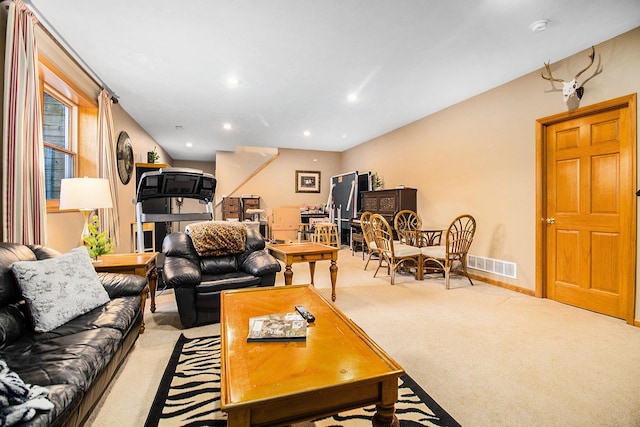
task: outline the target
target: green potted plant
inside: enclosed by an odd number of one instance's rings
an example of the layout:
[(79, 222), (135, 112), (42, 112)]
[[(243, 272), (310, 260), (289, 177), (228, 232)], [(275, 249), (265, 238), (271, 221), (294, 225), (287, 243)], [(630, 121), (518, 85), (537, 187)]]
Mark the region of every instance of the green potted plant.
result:
[(157, 152), (157, 147), (153, 147), (155, 148), (151, 151), (147, 152), (147, 159), (148, 163), (156, 163), (159, 159), (160, 156), (159, 155)]
[(376, 172), (375, 171), (372, 175), (371, 179), (372, 189), (374, 190), (378, 190), (383, 188), (384, 186), (384, 179)]
[(112, 251), (112, 244), (107, 231), (101, 232), (99, 230), (98, 216), (94, 214), (92, 222), (88, 225), (89, 229), (89, 235), (83, 238), (83, 241), (88, 251), (91, 258), (96, 262), (98, 262), (97, 258), (101, 255), (111, 253)]

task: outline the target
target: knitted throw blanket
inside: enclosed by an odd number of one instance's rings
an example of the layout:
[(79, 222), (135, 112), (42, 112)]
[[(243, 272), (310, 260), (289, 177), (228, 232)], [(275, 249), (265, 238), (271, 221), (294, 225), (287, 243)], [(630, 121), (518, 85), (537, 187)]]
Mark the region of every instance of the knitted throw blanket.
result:
[(190, 236), (195, 249), (200, 256), (216, 256), (236, 254), (244, 252), (246, 240), (246, 226), (240, 222), (217, 221), (210, 221), (206, 222), (196, 223), (187, 225), (185, 232)]
[(21, 422), (25, 422), (31, 420), (36, 414), (36, 410), (47, 411), (53, 409), (54, 405), (48, 398), (48, 391), (43, 387), (36, 385), (25, 384), (15, 372), (11, 371), (4, 360), (0, 359), (0, 426), (11, 426)]

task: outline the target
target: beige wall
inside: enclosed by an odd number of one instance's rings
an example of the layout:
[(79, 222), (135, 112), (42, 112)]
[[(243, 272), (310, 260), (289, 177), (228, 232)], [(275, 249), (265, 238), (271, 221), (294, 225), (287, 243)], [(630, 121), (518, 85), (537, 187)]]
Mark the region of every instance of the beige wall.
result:
[[(217, 198), (220, 202), (222, 195), (237, 196), (244, 194), (253, 194), (261, 196), (261, 208), (266, 209), (266, 215), (270, 214), (273, 208), (284, 206), (300, 206), (305, 205), (318, 206), (327, 202), (330, 186), (330, 177), (347, 171), (340, 169), (341, 154), (336, 152), (305, 150), (279, 149), (277, 157), (244, 184), (231, 193), (240, 184), (245, 180), (246, 172), (243, 168), (241, 163), (237, 162), (238, 154), (228, 152), (224, 153), (218, 152), (216, 156), (216, 170), (218, 182)], [(320, 193), (295, 193), (295, 170), (316, 171), (321, 172), (321, 180)], [(253, 163), (250, 168), (255, 171), (257, 166)], [(217, 213), (217, 218), (221, 219), (219, 207)]]
[[(426, 224), (446, 224), (459, 214), (466, 212), (476, 216), (478, 227), (471, 253), (517, 263), (517, 280), (494, 276), (498, 280), (531, 290), (535, 290), (535, 211), (536, 195), (535, 168), (536, 156), (535, 123), (537, 119), (567, 111), (560, 92), (546, 93), (552, 87), (536, 71), (489, 91), (344, 152), (342, 162), (343, 169), (376, 170), (384, 176), (387, 189), (400, 184), (418, 188), (418, 210)], [(596, 46), (596, 57), (601, 56), (603, 72), (588, 82), (580, 105), (584, 106), (638, 92), (640, 87), (640, 33), (637, 29)], [(569, 79), (588, 62), (586, 50), (551, 66), (555, 77)]]

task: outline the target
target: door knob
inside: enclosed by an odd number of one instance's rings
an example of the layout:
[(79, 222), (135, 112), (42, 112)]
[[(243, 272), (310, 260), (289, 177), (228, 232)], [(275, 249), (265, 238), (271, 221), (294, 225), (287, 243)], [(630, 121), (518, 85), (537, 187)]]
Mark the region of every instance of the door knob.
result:
[(555, 222), (555, 218), (551, 217), (550, 218), (546, 218), (547, 225), (548, 224), (554, 224)]

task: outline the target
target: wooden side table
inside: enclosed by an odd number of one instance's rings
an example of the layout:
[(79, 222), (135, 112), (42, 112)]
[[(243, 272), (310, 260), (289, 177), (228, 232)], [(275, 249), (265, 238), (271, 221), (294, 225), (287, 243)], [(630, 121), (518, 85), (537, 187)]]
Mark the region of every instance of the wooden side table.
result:
[(332, 289), (332, 301), (336, 301), (336, 284), (338, 267), (336, 263), (337, 261), (339, 248), (322, 244), (314, 243), (293, 243), (291, 244), (272, 244), (267, 246), (268, 252), (277, 259), (285, 263), (284, 277), (286, 286), (291, 285), (293, 276), (292, 265), (295, 263), (308, 262), (310, 271), (311, 285), (314, 285), (314, 279), (315, 265), (317, 261), (330, 260), (330, 273)]
[(140, 333), (143, 333), (145, 329), (144, 316), (147, 294), (150, 290), (151, 298), (151, 312), (155, 312), (155, 297), (157, 281), (156, 259), (158, 252), (153, 252), (149, 253), (110, 254), (99, 256), (102, 263), (93, 265), (97, 272), (107, 272), (128, 274), (132, 274), (147, 278), (147, 284), (141, 295), (141, 305), (143, 316)]

